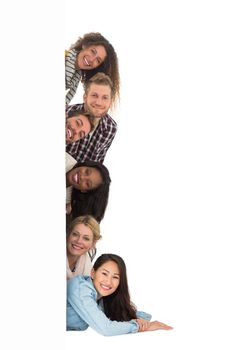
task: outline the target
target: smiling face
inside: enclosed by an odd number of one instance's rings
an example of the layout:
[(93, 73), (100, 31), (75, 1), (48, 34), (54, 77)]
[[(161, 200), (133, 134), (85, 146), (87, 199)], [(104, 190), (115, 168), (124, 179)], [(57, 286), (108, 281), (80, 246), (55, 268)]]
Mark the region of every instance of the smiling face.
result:
[(102, 116), (106, 115), (110, 107), (112, 99), (111, 94), (111, 90), (110, 86), (106, 85), (101, 85), (93, 83), (92, 83), (85, 94), (83, 98), (84, 102), (84, 106), (85, 110), (89, 112), (92, 115), (97, 118), (101, 118)]
[(75, 225), (68, 237), (67, 242), (67, 254), (70, 256), (74, 257), (78, 257), (84, 254), (90, 250), (94, 245), (94, 236), (92, 230), (87, 226), (82, 223), (78, 223), (80, 224)]
[(97, 168), (84, 166), (74, 168), (67, 173), (67, 182), (68, 186), (72, 186), (82, 192), (87, 192), (87, 191), (95, 189), (100, 186), (103, 182), (102, 176), (100, 172)]
[(66, 144), (72, 143), (77, 141), (86, 136), (91, 130), (91, 125), (89, 120), (87, 116), (79, 114), (78, 116), (74, 116), (66, 118)]
[(98, 293), (100, 297), (104, 297), (110, 295), (115, 292), (118, 287), (120, 283), (120, 273), (118, 265), (113, 261), (107, 261), (99, 267), (96, 271), (92, 268), (91, 277), (92, 277), (94, 286)]
[(104, 46), (100, 45), (92, 45), (88, 47), (83, 46), (82, 49), (77, 56), (76, 63), (76, 67), (80, 69), (87, 70), (91, 70), (101, 65), (104, 61), (107, 56), (106, 50), (105, 50)]

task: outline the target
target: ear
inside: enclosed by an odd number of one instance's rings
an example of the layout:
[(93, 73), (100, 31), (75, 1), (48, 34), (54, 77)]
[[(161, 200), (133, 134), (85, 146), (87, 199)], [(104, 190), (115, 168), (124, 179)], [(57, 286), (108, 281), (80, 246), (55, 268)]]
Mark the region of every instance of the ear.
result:
[(94, 268), (92, 268), (90, 275), (93, 280), (95, 273), (95, 272)]
[(84, 93), (83, 98), (83, 102), (86, 103), (87, 97), (86, 93)]

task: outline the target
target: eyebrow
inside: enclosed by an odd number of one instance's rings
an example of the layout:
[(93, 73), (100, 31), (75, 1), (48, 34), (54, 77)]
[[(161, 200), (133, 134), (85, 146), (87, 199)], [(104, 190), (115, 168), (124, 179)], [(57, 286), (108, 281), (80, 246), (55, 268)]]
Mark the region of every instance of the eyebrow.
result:
[(87, 180), (88, 188), (93, 189), (92, 181), (89, 179)]
[(83, 122), (81, 118), (79, 118), (79, 116), (77, 121), (79, 121), (81, 125), (82, 126), (83, 126)]
[[(78, 230), (74, 230), (74, 231), (71, 232), (74, 233), (81, 235), (81, 234)], [(83, 234), (83, 237), (87, 237), (91, 238), (91, 235), (87, 234)]]
[[(109, 273), (111, 272), (106, 269), (104, 267), (103, 270), (104, 270)], [(119, 276), (121, 274), (117, 273), (113, 273), (113, 275), (118, 275)]]

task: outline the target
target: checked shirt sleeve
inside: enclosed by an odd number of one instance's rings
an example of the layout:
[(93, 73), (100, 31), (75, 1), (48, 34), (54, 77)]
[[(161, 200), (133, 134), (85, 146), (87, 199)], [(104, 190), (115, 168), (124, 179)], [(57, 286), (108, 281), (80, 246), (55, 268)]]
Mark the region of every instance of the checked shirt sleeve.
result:
[(97, 133), (92, 135), (93, 136), (91, 140), (87, 151), (87, 155), (88, 159), (102, 163), (103, 163), (104, 160), (107, 152), (112, 143), (117, 131), (117, 126), (116, 122), (111, 119), (106, 121), (102, 121), (104, 122), (99, 126), (99, 129)]

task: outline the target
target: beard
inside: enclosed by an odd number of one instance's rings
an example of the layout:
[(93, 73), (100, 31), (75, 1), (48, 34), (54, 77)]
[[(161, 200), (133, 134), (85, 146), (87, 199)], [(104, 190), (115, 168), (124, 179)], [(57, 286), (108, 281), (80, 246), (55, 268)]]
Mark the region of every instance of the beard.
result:
[(84, 106), (86, 111), (87, 112), (95, 118), (101, 118), (107, 114), (107, 110), (99, 110), (97, 107), (97, 109), (93, 107), (89, 106), (85, 104)]

